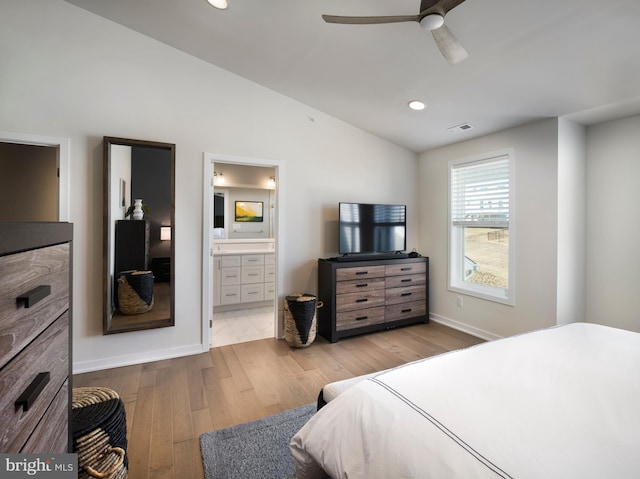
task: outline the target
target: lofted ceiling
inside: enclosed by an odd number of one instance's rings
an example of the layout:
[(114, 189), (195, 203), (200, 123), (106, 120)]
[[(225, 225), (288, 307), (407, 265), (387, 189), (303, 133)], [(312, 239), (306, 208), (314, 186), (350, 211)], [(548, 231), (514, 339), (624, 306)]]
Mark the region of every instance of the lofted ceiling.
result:
[[(370, 16), (417, 14), (421, 3), (417, 0), (229, 0), (228, 10), (216, 10), (204, 0), (67, 0), (68, 2), (137, 31), (413, 151), (424, 151), (543, 118), (563, 116), (587, 124), (640, 113), (640, 0), (467, 0), (447, 14), (445, 22), (469, 52), (470, 58), (456, 65), (449, 65), (440, 54), (430, 34), (415, 23), (368, 25), (340, 25), (324, 23), (321, 14)], [(418, 113), (407, 108), (408, 100), (421, 99), (429, 106)], [(473, 128), (451, 132), (448, 128), (467, 123)]]

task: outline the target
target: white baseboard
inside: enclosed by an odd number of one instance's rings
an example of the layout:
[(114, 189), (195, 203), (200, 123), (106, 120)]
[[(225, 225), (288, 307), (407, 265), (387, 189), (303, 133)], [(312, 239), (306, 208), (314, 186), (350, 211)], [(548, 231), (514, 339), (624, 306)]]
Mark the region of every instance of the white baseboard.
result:
[(502, 337), (475, 327), (432, 313), (430, 313), (429, 317), (431, 321), (435, 322), (466, 333), (479, 338), (489, 341), (502, 338)]
[(74, 362), (72, 368), (73, 374), (77, 374), (102, 370), (157, 361), (203, 353), (203, 349), (201, 344), (196, 344), (177, 348), (172, 348), (146, 352), (144, 353), (132, 354), (94, 360), (78, 362)]

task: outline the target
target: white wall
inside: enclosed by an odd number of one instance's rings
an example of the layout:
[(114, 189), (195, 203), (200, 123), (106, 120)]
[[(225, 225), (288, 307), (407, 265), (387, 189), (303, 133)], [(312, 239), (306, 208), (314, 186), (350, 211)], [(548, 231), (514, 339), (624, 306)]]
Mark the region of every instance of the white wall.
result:
[[(70, 138), (70, 221), (74, 223), (73, 344), (74, 372), (201, 351), (202, 179), (202, 152), (279, 160), (286, 164), (287, 202), (280, 207), (285, 221), (284, 294), (294, 291), (316, 291), (316, 258), (337, 253), (337, 202), (346, 201), (407, 203), (409, 207), (409, 248), (418, 247), (417, 215), (416, 155), (317, 111), (60, 0), (27, 0), (3, 3), (0, 19), (0, 106), (0, 130)], [(110, 136), (176, 143), (176, 327), (102, 336), (102, 136)]]
[(560, 119), (558, 126), (558, 226), (557, 323), (564, 324), (585, 320), (586, 266), (587, 257), (586, 252), (586, 128), (582, 126), (565, 119)]
[[(424, 153), (419, 158), (420, 206), (420, 253), (430, 257), (430, 308), (432, 317), (436, 320), (473, 333), (481, 337), (494, 338), (554, 325), (556, 321), (558, 248), (558, 119), (549, 119), (463, 142)], [(511, 235), (516, 248), (516, 289), (515, 306), (509, 306), (465, 295), (462, 309), (456, 305), (456, 294), (447, 290), (448, 238), (447, 211), (448, 185), (447, 174), (449, 161), (495, 151), (513, 147), (515, 158), (516, 197), (515, 202), (515, 235)]]
[(587, 171), (587, 297), (586, 306), (587, 321), (613, 326), (640, 332), (640, 212), (640, 115), (594, 126), (588, 128), (587, 149), (588, 166)]

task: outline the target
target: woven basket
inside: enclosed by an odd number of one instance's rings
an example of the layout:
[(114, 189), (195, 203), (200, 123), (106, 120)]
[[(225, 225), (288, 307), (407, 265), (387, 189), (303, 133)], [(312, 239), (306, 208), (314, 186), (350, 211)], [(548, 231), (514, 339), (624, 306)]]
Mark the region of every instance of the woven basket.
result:
[(107, 388), (91, 387), (73, 388), (72, 399), (73, 452), (78, 453), (78, 479), (85, 479), (95, 478), (102, 479), (126, 479), (128, 475), (128, 460), (126, 454), (127, 443), (126, 434), (126, 416), (123, 402), (115, 391)]
[(154, 281), (153, 275), (151, 271), (135, 271), (129, 271), (121, 272), (118, 277), (118, 303), (120, 311), (124, 314), (131, 315), (144, 313), (152, 309), (154, 301), (153, 291)]
[(322, 302), (317, 302), (315, 296), (308, 294), (295, 294), (286, 297), (284, 308), (285, 341), (291, 346), (300, 348), (309, 346), (316, 339), (317, 326), (316, 309), (322, 306)]

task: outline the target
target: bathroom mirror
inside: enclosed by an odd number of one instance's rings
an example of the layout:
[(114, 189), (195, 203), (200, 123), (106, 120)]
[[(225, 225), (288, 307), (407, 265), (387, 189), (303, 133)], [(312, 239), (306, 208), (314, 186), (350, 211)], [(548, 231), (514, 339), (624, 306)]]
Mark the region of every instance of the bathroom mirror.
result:
[(148, 329), (174, 326), (175, 296), (174, 274), (175, 210), (175, 144), (110, 137), (103, 137), (103, 291), (104, 295), (103, 334), (109, 334)]

